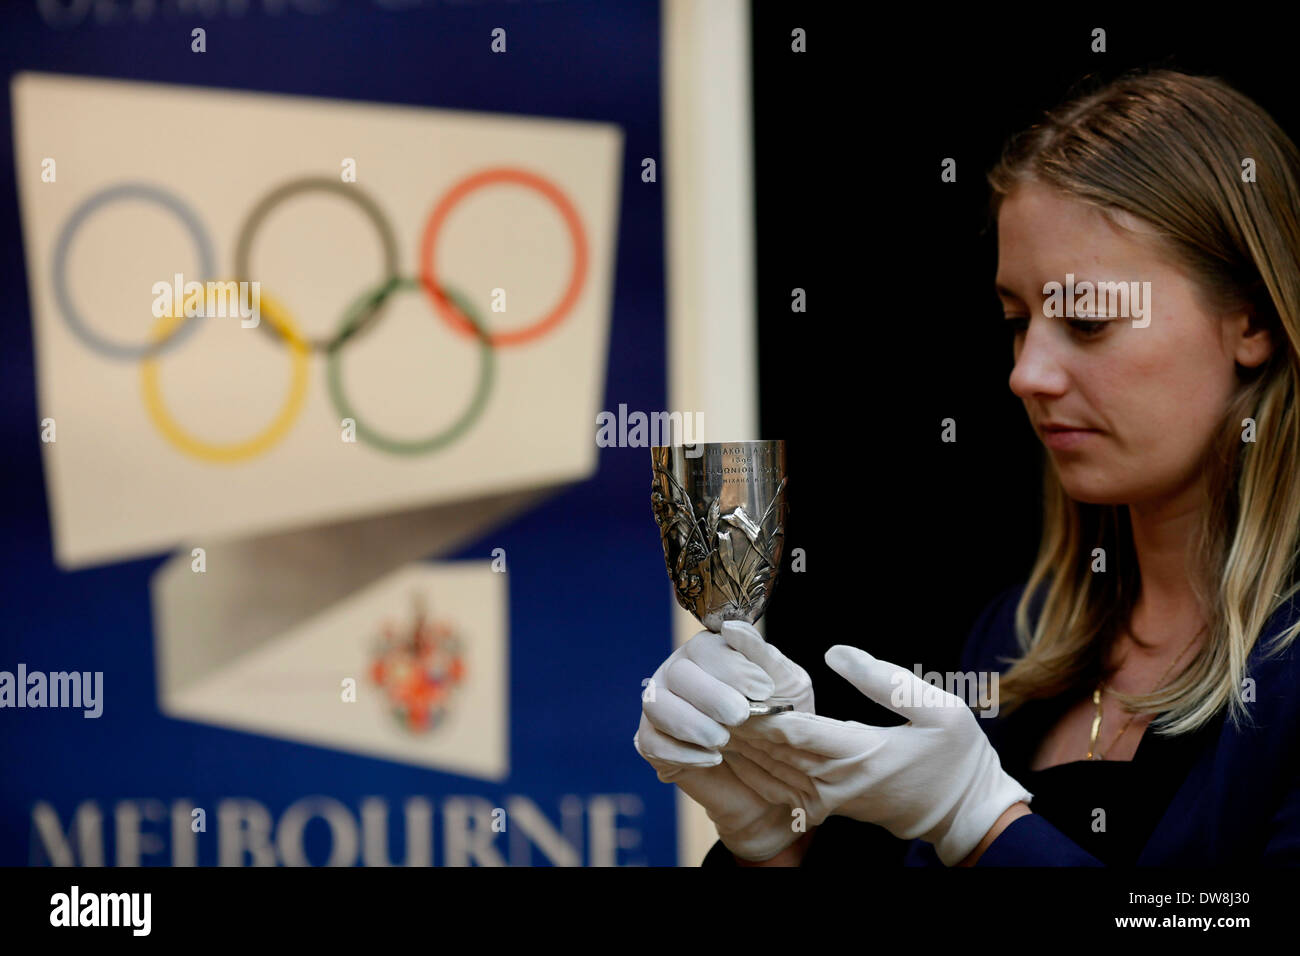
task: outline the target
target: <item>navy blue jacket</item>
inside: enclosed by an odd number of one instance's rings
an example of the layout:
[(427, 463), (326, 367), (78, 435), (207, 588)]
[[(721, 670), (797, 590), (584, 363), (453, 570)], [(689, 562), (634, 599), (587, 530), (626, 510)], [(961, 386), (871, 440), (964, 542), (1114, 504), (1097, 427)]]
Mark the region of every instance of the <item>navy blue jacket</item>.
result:
[[(1300, 638), (1284, 652), (1265, 659), (1260, 646), (1295, 622), (1300, 613), (1294, 599), (1273, 614), (1248, 658), (1246, 675), (1254, 680), (1255, 700), (1247, 704), (1255, 726), (1237, 729), (1225, 718), (1216, 741), (1199, 756), (1135, 863), (1145, 866), (1300, 865)], [(1104, 866), (1040, 815), (1031, 813), (1013, 821), (984, 852), (975, 866)], [(1014, 633), (1014, 609), (1025, 585), (1007, 589), (985, 609), (971, 631), (962, 655), (962, 671), (1006, 671), (1019, 652)], [(909, 866), (942, 866), (930, 844), (915, 839), (908, 848), (904, 861)], [(1002, 718), (978, 720), (998, 753)]]

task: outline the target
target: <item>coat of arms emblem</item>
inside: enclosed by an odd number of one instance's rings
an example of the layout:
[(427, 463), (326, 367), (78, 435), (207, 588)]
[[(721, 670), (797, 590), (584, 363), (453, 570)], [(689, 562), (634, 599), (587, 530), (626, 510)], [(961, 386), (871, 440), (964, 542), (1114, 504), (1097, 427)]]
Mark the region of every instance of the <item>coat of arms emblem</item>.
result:
[(413, 622), (403, 629), (388, 620), (383, 624), (381, 637), (376, 643), (371, 670), (372, 681), (382, 688), (395, 719), (411, 732), (422, 733), (433, 730), (445, 719), (457, 688), (465, 678), (465, 666), (461, 641), (455, 630), (448, 622), (431, 619), (422, 595), (416, 594), (413, 601), (414, 607)]

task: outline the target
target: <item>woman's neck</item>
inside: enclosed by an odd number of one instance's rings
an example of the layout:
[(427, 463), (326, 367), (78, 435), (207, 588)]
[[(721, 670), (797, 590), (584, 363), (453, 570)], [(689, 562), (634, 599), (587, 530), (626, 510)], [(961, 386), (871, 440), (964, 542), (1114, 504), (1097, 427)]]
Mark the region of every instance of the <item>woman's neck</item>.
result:
[(1130, 506), (1129, 513), (1140, 578), (1139, 592), (1130, 622), (1131, 637), (1136, 645), (1132, 650), (1154, 658), (1163, 657), (1173, 643), (1175, 652), (1184, 644), (1188, 635), (1203, 625), (1204, 619), (1193, 585), (1191, 542), (1200, 516), (1200, 486), (1193, 486), (1177, 496), (1158, 502)]

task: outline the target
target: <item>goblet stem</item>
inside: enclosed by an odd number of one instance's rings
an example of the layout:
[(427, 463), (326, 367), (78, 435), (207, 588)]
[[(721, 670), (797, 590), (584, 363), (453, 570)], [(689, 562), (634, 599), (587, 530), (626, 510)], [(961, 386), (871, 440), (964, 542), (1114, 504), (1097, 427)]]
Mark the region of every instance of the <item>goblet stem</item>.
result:
[(794, 707), (791, 703), (772, 703), (767, 701), (761, 702), (749, 701), (749, 710), (750, 716), (767, 716), (773, 714), (793, 711)]

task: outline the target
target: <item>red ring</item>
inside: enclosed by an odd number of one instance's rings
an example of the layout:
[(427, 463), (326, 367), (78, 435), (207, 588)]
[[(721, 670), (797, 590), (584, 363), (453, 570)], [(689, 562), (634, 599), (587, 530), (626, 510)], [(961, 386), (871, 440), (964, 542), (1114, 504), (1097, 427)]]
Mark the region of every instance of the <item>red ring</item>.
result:
[(436, 309), (458, 332), (477, 340), (481, 334), (444, 293), (435, 281), (434, 254), (438, 232), (453, 206), (471, 192), (486, 185), (504, 182), (522, 185), (536, 190), (556, 206), (568, 227), (574, 250), (574, 267), (570, 281), (559, 302), (552, 310), (532, 325), (514, 331), (489, 333), (487, 337), (490, 344), (496, 346), (519, 344), (537, 338), (557, 325), (572, 307), (584, 282), (588, 264), (587, 242), (580, 218), (567, 197), (550, 181), (522, 169), (510, 168), (492, 168), (473, 174), (455, 185), (437, 205), (426, 225), (422, 241), (420, 278)]

